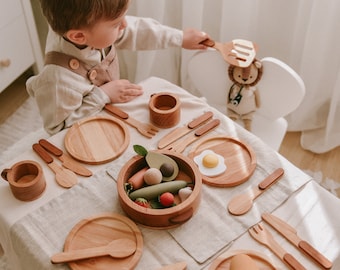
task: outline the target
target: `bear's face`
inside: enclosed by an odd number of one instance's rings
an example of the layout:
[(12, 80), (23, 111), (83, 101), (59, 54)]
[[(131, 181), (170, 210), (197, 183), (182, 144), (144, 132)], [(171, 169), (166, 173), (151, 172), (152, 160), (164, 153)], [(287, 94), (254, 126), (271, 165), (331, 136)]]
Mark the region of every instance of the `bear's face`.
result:
[(229, 69), (229, 76), (230, 80), (237, 84), (253, 86), (259, 81), (262, 75), (262, 67), (258, 68), (253, 62), (249, 67), (245, 68), (243, 68), (235, 66), (230, 66)]

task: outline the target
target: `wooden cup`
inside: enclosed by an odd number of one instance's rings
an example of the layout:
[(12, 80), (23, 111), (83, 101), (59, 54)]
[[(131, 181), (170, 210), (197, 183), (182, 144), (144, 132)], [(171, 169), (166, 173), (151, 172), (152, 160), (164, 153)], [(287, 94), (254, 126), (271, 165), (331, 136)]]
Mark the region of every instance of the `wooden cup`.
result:
[(1, 172), (1, 176), (9, 183), (11, 190), (15, 198), (22, 201), (31, 201), (36, 199), (41, 196), (46, 187), (46, 183), (41, 166), (37, 162), (29, 160), (26, 160), (16, 163), (9, 169), (5, 169)]
[(149, 102), (150, 121), (156, 126), (162, 128), (169, 128), (173, 127), (179, 123), (180, 119), (180, 101), (178, 97), (174, 94), (165, 92), (159, 92), (161, 93), (153, 94), (150, 99)]

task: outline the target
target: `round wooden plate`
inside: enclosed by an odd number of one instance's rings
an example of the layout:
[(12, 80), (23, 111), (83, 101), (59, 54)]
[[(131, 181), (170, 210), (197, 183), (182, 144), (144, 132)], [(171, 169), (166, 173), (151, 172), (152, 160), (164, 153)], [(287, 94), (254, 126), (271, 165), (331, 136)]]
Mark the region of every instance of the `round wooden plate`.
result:
[(130, 137), (129, 132), (125, 124), (118, 119), (101, 116), (95, 116), (80, 121), (74, 124), (65, 135), (65, 147), (69, 154), (74, 158), (85, 163), (92, 164), (100, 164), (108, 162), (115, 159), (125, 151), (129, 143)]
[(277, 269), (271, 262), (269, 258), (266, 255), (256, 251), (248, 250), (236, 250), (234, 251), (228, 251), (224, 253), (215, 259), (210, 266), (208, 270), (229, 270), (230, 268), (230, 262), (233, 256), (237, 255), (238, 254), (245, 254), (249, 256), (254, 260), (260, 270), (273, 270)]
[(220, 136), (216, 136), (204, 139), (193, 147), (188, 155), (192, 159), (203, 151), (209, 149), (224, 157), (225, 163), (227, 167), (226, 171), (218, 176), (210, 177), (202, 175), (202, 179), (205, 184), (220, 187), (229, 187), (238, 185), (248, 180), (253, 173), (256, 167), (256, 155), (252, 148), (248, 145), (234, 138), (233, 138), (222, 135)]
[(143, 248), (143, 240), (141, 232), (135, 223), (127, 217), (113, 213), (103, 213), (103, 214), (87, 218), (75, 225), (67, 237), (64, 247), (64, 251), (88, 248), (106, 245), (113, 240), (121, 238), (127, 238), (135, 241), (137, 247), (134, 254), (126, 258), (119, 259), (108, 256), (104, 256), (88, 259), (81, 260), (69, 263), (71, 270), (115, 269), (134, 269), (141, 257)]

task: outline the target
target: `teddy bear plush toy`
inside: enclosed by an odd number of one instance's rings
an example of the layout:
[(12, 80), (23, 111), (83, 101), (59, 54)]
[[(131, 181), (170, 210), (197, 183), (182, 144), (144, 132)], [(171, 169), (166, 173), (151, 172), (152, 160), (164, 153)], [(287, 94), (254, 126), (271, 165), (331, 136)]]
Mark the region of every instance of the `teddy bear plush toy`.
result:
[(220, 51), (225, 61), (230, 65), (228, 69), (228, 76), (232, 83), (232, 84), (229, 90), (227, 102), (227, 114), (231, 119), (235, 121), (239, 119), (243, 121), (245, 129), (251, 131), (253, 116), (257, 108), (260, 108), (260, 97), (259, 92), (256, 87), (256, 84), (260, 81), (263, 72), (262, 63), (256, 59), (257, 45), (251, 41), (239, 39), (236, 39), (224, 44), (221, 44), (217, 47)]
[(243, 67), (231, 64), (228, 69), (228, 74), (229, 78), (232, 82), (229, 92), (227, 100), (227, 113), (228, 117), (235, 121), (239, 119), (243, 120), (244, 128), (251, 132), (251, 127), (254, 113), (256, 109), (260, 107), (260, 97), (259, 92), (256, 85), (260, 80), (262, 75), (263, 70), (261, 62), (255, 59), (248, 67)]
[(260, 80), (263, 72), (262, 63), (258, 60), (256, 60), (257, 45), (251, 41), (240, 39), (236, 39), (226, 43), (219, 43), (207, 38), (202, 44), (216, 49), (221, 53), (224, 60), (229, 64), (228, 73), (230, 79), (233, 83), (229, 90), (227, 105), (227, 114), (231, 119), (235, 121), (239, 119), (243, 121), (245, 129), (251, 131), (251, 127), (254, 113), (260, 106), (260, 97), (256, 85)]

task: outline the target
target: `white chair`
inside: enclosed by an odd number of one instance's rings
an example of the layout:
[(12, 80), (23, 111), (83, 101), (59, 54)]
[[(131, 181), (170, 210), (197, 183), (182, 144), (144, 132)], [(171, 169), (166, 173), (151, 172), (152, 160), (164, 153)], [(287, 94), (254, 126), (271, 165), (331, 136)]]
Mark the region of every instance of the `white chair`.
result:
[[(288, 123), (284, 117), (297, 108), (302, 101), (305, 94), (305, 88), (304, 83), (300, 76), (291, 68), (286, 64), (279, 60), (271, 57), (266, 57), (261, 60), (263, 67), (263, 74), (261, 79), (257, 86), (260, 94), (261, 106), (256, 112), (253, 119), (252, 128), (252, 133), (256, 135), (275, 150), (279, 150), (281, 144), (287, 130)], [(232, 83), (229, 79), (227, 71), (229, 64), (224, 61), (220, 53), (214, 50), (196, 52), (189, 60), (188, 65), (188, 74), (191, 81), (194, 86), (199, 93), (206, 98), (209, 104), (225, 114), (227, 97), (229, 89)]]

